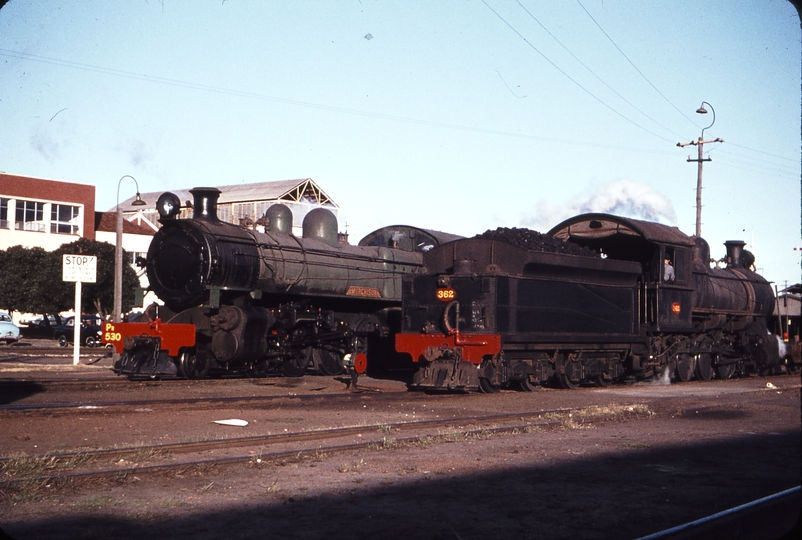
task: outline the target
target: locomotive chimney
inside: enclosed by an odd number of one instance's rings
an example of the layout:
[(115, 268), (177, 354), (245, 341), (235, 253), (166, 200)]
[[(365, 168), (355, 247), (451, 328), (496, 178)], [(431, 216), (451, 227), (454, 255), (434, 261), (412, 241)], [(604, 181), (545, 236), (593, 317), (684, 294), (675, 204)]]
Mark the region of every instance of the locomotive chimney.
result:
[(217, 210), (217, 202), (221, 192), (218, 188), (202, 187), (197, 187), (190, 190), (194, 198), (194, 202), (193, 206), (194, 210), (193, 218), (198, 220), (213, 221), (218, 221)]
[(743, 261), (742, 259), (743, 249), (746, 243), (742, 241), (735, 241), (731, 240), (724, 243), (727, 250), (727, 262), (728, 268), (743, 268)]

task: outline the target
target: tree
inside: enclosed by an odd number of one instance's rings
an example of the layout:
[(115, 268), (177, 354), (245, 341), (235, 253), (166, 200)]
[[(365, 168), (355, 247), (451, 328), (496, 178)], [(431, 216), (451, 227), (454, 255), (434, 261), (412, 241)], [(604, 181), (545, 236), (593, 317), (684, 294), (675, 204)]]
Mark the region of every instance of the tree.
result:
[[(55, 251), (60, 261), (63, 254), (93, 255), (97, 257), (97, 268), (96, 283), (83, 283), (82, 288), (82, 305), (93, 305), (96, 312), (105, 318), (113, 312), (114, 290), (115, 246), (107, 243), (81, 238), (73, 242), (61, 246)], [(135, 292), (139, 287), (139, 281), (135, 271), (127, 264), (123, 264), (122, 297), (122, 313), (129, 311), (134, 306)]]
[[(67, 254), (94, 255), (98, 258), (96, 283), (82, 283), (81, 306), (91, 307), (104, 318), (113, 312), (115, 247), (107, 243), (81, 238), (50, 252), (38, 247), (32, 248), (13, 246), (4, 251), (0, 250), (0, 309), (30, 313), (53, 314), (58, 318), (59, 312), (74, 308), (74, 284), (62, 281), (62, 255)], [(129, 311), (134, 303), (135, 293), (140, 285), (136, 273), (128, 264), (123, 264), (122, 305), (123, 312)]]
[(61, 257), (38, 247), (32, 248), (25, 248), (21, 246), (14, 246), (0, 252), (0, 306), (10, 311), (49, 314), (57, 314), (71, 307), (71, 297), (68, 285), (61, 281)]

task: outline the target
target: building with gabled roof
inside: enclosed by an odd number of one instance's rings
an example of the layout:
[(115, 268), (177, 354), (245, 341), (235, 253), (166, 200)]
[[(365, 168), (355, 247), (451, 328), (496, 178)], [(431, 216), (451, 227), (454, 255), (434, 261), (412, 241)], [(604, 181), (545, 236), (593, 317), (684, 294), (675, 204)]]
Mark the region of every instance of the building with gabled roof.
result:
[[(289, 207), (293, 214), (293, 232), (300, 236), (304, 217), (314, 208), (325, 207), (338, 216), (339, 206), (310, 178), (220, 186), (216, 186), (221, 192), (217, 205), (218, 218), (229, 223), (249, 225), (257, 222), (263, 217), (270, 206), (280, 203)], [(146, 206), (132, 206), (137, 197), (132, 197), (120, 203), (125, 219), (156, 230), (159, 226), (156, 205), (158, 198), (163, 192), (140, 193), (141, 199), (146, 202)], [(192, 216), (192, 196), (189, 189), (175, 189), (171, 190), (182, 202), (180, 217), (185, 218)]]

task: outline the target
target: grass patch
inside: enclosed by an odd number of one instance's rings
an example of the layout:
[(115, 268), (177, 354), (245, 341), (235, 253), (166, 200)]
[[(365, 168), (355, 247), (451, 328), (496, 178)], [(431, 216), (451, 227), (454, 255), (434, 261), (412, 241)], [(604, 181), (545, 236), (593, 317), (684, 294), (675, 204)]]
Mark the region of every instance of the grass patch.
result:
[(96, 460), (95, 456), (84, 454), (76, 454), (64, 457), (49, 456), (27, 457), (12, 457), (3, 462), (0, 468), (0, 474), (13, 479), (18, 478), (40, 477), (72, 470), (91, 463)]
[(365, 463), (363, 459), (359, 459), (359, 460), (350, 464), (348, 463), (342, 463), (337, 467), (337, 471), (341, 473), (354, 472), (358, 471)]
[(170, 509), (174, 509), (188, 505), (188, 503), (180, 499), (172, 498), (168, 499), (164, 499), (156, 502), (161, 507)]

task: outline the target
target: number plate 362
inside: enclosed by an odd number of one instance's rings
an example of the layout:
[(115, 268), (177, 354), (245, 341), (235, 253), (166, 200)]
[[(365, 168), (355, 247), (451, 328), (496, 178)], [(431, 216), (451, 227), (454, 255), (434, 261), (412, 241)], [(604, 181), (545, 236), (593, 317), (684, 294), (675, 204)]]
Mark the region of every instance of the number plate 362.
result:
[(441, 301), (453, 301), (456, 297), (456, 291), (451, 288), (441, 288), (436, 290), (436, 298)]

